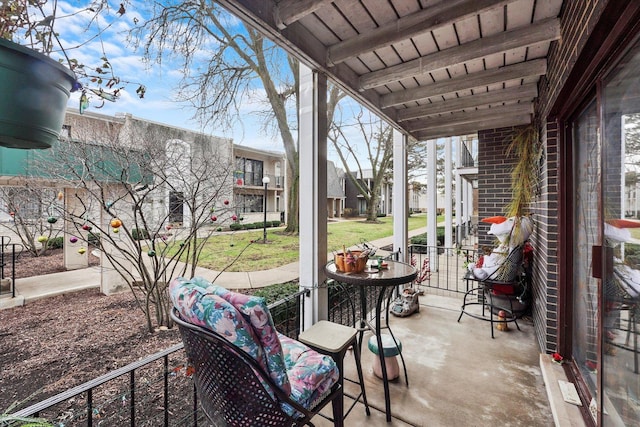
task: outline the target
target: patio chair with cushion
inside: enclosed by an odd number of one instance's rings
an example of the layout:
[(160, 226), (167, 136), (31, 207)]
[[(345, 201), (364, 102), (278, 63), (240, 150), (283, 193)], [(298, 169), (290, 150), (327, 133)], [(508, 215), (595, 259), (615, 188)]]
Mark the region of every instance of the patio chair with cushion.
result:
[(170, 294), (174, 307), (172, 317), (180, 330), (189, 362), (194, 370), (194, 380), (200, 403), (206, 415), (215, 425), (242, 426), (289, 426), (312, 425), (310, 419), (331, 401), (335, 426), (343, 426), (343, 392), (340, 385), (338, 368), (330, 357), (322, 355), (303, 344), (277, 332), (264, 299), (232, 292), (200, 278), (187, 279), (177, 278), (170, 283)]
[[(478, 286), (468, 290), (465, 294), (460, 314), (458, 318), (459, 323), (464, 313), (474, 318), (490, 322), (491, 328), (491, 337), (494, 338), (494, 322), (504, 326), (508, 322), (513, 322), (520, 331), (517, 321), (518, 313), (513, 303), (523, 296), (526, 290), (527, 282), (523, 265), (523, 255), (524, 245), (519, 245), (512, 249), (497, 268), (489, 275), (480, 279), (469, 272), (465, 275), (464, 280), (478, 282)], [(482, 306), (482, 314), (468, 309), (478, 305)], [(495, 318), (494, 315), (503, 314), (502, 318)], [(489, 312), (487, 317), (485, 313), (486, 308)], [(501, 296), (505, 298), (497, 298)]]

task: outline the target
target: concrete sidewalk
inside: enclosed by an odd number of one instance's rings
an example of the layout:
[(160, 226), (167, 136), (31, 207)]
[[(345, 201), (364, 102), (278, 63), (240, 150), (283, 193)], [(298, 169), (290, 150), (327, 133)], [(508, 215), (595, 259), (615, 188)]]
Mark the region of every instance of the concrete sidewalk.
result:
[[(20, 279), (15, 282), (16, 298), (0, 298), (0, 309), (22, 305), (31, 301), (38, 299), (86, 289), (100, 287), (101, 279), (101, 266), (88, 268)], [(258, 288), (280, 283), (296, 280), (299, 276), (299, 262), (296, 262), (268, 270), (248, 272), (220, 272), (200, 267), (196, 268), (196, 274), (227, 288), (234, 289)], [(381, 248), (392, 244), (394, 236), (390, 236), (370, 242), (376, 247)], [(409, 232), (409, 237), (426, 232), (426, 226)], [(327, 259), (332, 259), (333, 254), (329, 253)]]

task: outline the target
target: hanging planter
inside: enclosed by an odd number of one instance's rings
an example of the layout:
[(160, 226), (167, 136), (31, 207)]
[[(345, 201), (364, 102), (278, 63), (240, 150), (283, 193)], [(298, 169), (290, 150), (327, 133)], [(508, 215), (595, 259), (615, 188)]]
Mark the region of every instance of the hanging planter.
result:
[(0, 39), (0, 109), (0, 146), (25, 149), (39, 149), (48, 148), (56, 141), (61, 130), (70, 93), (76, 79), (72, 71), (54, 60), (33, 50), (4, 39)]

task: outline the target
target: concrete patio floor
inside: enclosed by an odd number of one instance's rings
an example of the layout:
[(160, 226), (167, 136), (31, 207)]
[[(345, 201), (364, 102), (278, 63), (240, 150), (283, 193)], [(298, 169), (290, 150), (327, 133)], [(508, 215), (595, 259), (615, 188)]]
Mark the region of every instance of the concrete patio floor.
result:
[[(372, 414), (367, 418), (362, 403), (358, 403), (344, 421), (347, 426), (553, 426), (554, 421), (540, 366), (540, 354), (535, 341), (533, 324), (525, 319), (519, 320), (520, 332), (511, 323), (509, 332), (495, 331), (495, 339), (491, 339), (489, 323), (465, 316), (457, 323), (460, 310), (460, 299), (430, 295), (420, 296), (421, 311), (406, 318), (391, 317), (390, 324), (393, 332), (401, 340), (409, 377), (409, 388), (405, 384), (403, 374), (390, 384), (392, 422), (387, 424), (384, 412), (384, 393), (381, 380), (374, 376), (371, 366), (374, 356), (364, 345), (362, 359), (367, 397)], [(346, 378), (357, 378), (353, 356), (349, 351), (345, 361)], [(316, 426), (333, 426), (332, 422), (317, 416), (313, 421)], [(346, 382), (345, 388), (348, 394), (355, 394), (359, 386)], [(354, 401), (345, 397), (345, 408)], [(331, 416), (330, 406), (324, 411)], [(365, 333), (365, 344), (368, 337)]]

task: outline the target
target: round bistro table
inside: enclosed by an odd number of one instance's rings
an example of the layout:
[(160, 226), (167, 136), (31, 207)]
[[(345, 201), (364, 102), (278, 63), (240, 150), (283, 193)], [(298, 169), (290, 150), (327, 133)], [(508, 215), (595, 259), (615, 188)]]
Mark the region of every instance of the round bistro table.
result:
[[(383, 348), (381, 333), (382, 329), (387, 329), (397, 347), (398, 343), (389, 326), (388, 303), (387, 307), (386, 324), (382, 328), (381, 321), (381, 313), (384, 300), (389, 301), (395, 287), (412, 282), (417, 276), (417, 269), (409, 264), (390, 260), (384, 262), (388, 263), (388, 268), (377, 270), (373, 272), (347, 273), (339, 271), (333, 261), (328, 263), (325, 267), (325, 272), (328, 277), (338, 282), (355, 286), (359, 289), (361, 310), (357, 327), (359, 333), (358, 344), (361, 353), (364, 331), (369, 330), (376, 336), (379, 350)], [(384, 353), (380, 350), (379, 354), (383, 377), (383, 382), (385, 397), (386, 422), (391, 422), (390, 397), (388, 379)], [(375, 325), (365, 318), (369, 310), (367, 306), (366, 290), (372, 288), (378, 290), (375, 309)], [(408, 387), (408, 379), (406, 367), (402, 353), (400, 353), (405, 375), (405, 380)]]

